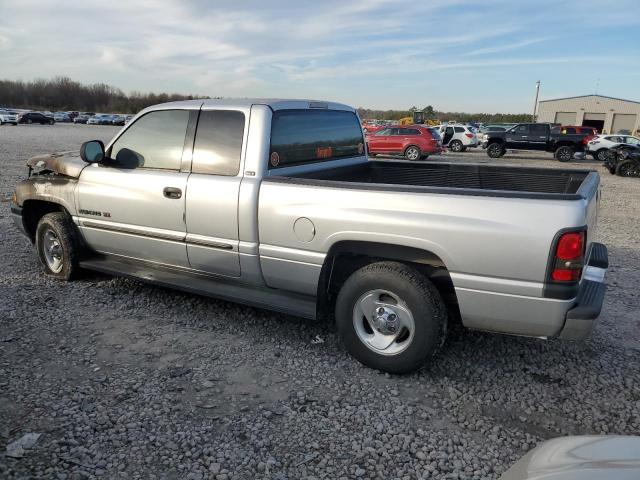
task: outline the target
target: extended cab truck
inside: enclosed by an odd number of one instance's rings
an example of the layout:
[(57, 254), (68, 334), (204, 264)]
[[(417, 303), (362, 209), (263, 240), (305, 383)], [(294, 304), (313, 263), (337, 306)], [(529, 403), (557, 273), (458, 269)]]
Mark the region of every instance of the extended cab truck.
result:
[(535, 150), (553, 152), (556, 159), (562, 162), (570, 161), (576, 152), (584, 150), (583, 140), (587, 133), (578, 134), (556, 133), (552, 132), (551, 125), (546, 123), (521, 123), (505, 131), (490, 131), (484, 134), (482, 144), (483, 148), (486, 148), (488, 156), (492, 158), (498, 158), (504, 155), (508, 149), (523, 150)]
[(35, 173), (17, 185), (11, 210), (17, 226), (31, 239), (46, 273), (67, 281), (82, 267), (311, 318), (335, 317), (338, 331), (349, 352), (366, 365), (391, 372), (406, 372), (421, 366), (444, 343), (449, 319), (460, 317), (465, 327), (521, 335), (578, 339), (588, 336), (603, 303), (607, 249), (593, 241), (600, 181), (597, 172), (463, 164), (368, 161), (359, 119), (353, 108), (335, 103), (277, 100), (207, 100), (163, 104), (143, 110), (105, 147), (98, 141), (83, 143), (79, 157), (67, 154), (36, 157), (27, 162)]

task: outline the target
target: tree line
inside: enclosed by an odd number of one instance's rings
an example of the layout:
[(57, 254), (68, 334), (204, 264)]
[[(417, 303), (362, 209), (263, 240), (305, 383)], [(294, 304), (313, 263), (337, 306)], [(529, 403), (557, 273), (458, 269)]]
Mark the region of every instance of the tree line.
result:
[[(87, 111), (98, 112), (135, 113), (151, 105), (171, 101), (188, 100), (198, 98), (211, 98), (206, 96), (197, 95), (143, 93), (135, 91), (127, 94), (120, 89), (103, 83), (83, 84), (66, 77), (58, 77), (51, 79), (39, 79), (27, 82), (19, 80), (0, 80), (0, 107), (40, 110)], [(530, 121), (530, 114), (519, 114), (447, 112), (437, 111), (429, 105), (422, 109), (427, 119), (454, 120), (463, 122), (472, 121), (503, 123), (514, 123)], [(412, 116), (412, 112), (418, 110), (415, 106), (405, 110), (377, 110), (362, 108), (357, 109), (362, 119), (396, 120)]]
[(83, 84), (66, 77), (57, 77), (52, 79), (39, 79), (29, 82), (9, 80), (0, 80), (0, 106), (4, 107), (37, 110), (87, 111), (96, 112), (135, 113), (151, 105), (171, 101), (188, 100), (196, 98), (210, 98), (199, 95), (190, 95), (159, 93), (150, 93), (132, 92), (126, 95), (122, 90), (103, 83), (89, 84)]
[[(430, 105), (422, 109), (425, 115), (425, 119), (431, 119), (441, 121), (446, 121), (453, 120), (461, 122), (468, 122), (473, 121), (485, 123), (516, 123), (527, 122), (531, 120), (531, 114), (521, 113), (523, 114), (483, 113), (449, 112), (438, 111)], [(414, 106), (406, 110), (378, 110), (362, 108), (358, 108), (359, 115), (363, 119), (396, 120), (406, 117), (412, 117), (414, 111), (420, 110)]]

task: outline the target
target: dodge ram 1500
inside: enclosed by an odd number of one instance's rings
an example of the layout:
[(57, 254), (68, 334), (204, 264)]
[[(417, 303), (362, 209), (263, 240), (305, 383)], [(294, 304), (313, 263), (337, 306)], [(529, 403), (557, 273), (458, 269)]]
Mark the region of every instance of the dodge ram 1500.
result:
[(32, 240), (46, 275), (69, 281), (81, 267), (305, 317), (334, 319), (347, 350), (365, 365), (391, 372), (406, 372), (419, 367), (444, 344), (448, 322), (460, 320), (468, 328), (539, 337), (586, 338), (599, 314), (604, 296), (604, 277), (608, 264), (606, 246), (593, 241), (599, 191), (599, 176), (595, 171), (526, 168), (489, 165), (369, 161), (357, 111), (345, 105), (311, 100), (198, 100), (157, 105), (143, 110), (108, 143), (84, 142), (79, 154), (42, 155), (28, 160), (30, 177), (17, 185), (11, 209), (16, 224)]

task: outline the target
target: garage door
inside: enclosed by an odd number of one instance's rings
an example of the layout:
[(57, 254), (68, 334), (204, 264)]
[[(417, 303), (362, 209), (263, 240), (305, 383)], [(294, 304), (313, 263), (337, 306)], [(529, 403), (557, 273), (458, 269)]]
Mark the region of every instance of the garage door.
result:
[(557, 123), (563, 125), (575, 125), (576, 119), (576, 112), (557, 112), (555, 116), (555, 123)]
[(606, 114), (602, 113), (585, 113), (584, 116), (584, 120), (588, 120), (605, 121)]
[(636, 119), (636, 114), (614, 114), (612, 128), (611, 133), (617, 133), (622, 130), (627, 132), (623, 133), (633, 133), (635, 125)]

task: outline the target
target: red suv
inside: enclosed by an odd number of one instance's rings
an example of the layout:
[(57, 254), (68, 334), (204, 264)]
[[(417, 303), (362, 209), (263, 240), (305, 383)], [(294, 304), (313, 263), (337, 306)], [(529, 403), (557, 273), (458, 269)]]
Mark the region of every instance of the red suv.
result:
[(598, 134), (598, 130), (594, 127), (584, 126), (556, 126), (552, 128), (552, 133), (575, 134), (587, 134), (583, 139), (583, 144), (585, 145)]
[(387, 127), (377, 131), (367, 136), (368, 150), (369, 154), (386, 154), (403, 155), (408, 160), (418, 160), (422, 158), (426, 158), (431, 154), (441, 153), (443, 150), (439, 133), (435, 129), (419, 125), (411, 125), (399, 127)]

